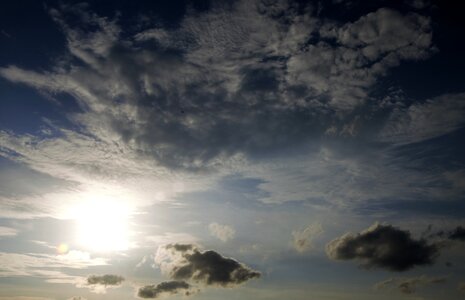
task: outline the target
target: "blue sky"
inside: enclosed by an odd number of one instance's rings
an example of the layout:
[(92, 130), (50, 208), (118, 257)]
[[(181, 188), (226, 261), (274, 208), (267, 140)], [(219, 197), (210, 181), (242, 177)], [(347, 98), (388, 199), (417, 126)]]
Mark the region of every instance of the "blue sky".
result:
[(0, 5), (0, 300), (169, 299), (411, 299), (462, 299), (465, 291), (465, 198), (465, 152), (464, 29), (461, 5), (450, 1), (328, 1), (240, 0), (236, 1), (14, 1)]

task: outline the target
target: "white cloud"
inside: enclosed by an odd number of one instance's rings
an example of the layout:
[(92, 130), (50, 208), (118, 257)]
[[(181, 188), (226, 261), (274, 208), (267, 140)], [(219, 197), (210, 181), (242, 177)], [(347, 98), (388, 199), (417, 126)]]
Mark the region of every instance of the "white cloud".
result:
[(2, 226), (0, 226), (0, 237), (16, 236), (18, 232), (19, 231), (13, 228)]
[(219, 224), (215, 222), (214, 222), (208, 225), (208, 227), (211, 234), (219, 239), (224, 242), (233, 239), (235, 235), (235, 231), (231, 226), (227, 225)]
[(15, 277), (28, 276), (43, 277), (51, 279), (74, 279), (74, 277), (63, 274), (59, 269), (63, 268), (84, 269), (93, 266), (107, 265), (107, 260), (103, 258), (92, 258), (89, 253), (73, 250), (66, 254), (58, 255), (41, 254), (29, 253), (25, 254), (0, 252), (0, 265), (2, 265), (2, 269), (0, 271), (0, 277)]
[(293, 245), (296, 250), (301, 253), (309, 250), (314, 247), (313, 240), (319, 236), (323, 233), (323, 229), (320, 223), (313, 223), (301, 231), (296, 230), (292, 232), (293, 240)]
[(465, 94), (461, 93), (459, 94), (448, 94), (436, 97), (423, 103), (417, 103), (412, 105), (407, 108), (396, 109), (391, 115), (389, 119), (380, 133), (380, 140), (398, 144), (405, 144), (419, 142), (441, 136), (452, 132), (457, 129), (461, 128), (465, 123)]

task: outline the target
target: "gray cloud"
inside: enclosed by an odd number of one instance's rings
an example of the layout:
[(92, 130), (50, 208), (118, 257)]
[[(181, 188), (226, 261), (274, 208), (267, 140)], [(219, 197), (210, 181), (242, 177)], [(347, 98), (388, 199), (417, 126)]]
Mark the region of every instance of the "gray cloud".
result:
[(423, 239), (417, 240), (412, 238), (409, 231), (405, 231), (389, 225), (374, 224), (374, 225), (362, 232), (355, 235), (348, 233), (340, 237), (335, 239), (326, 245), (326, 253), (331, 259), (338, 260), (357, 260), (361, 261), (361, 266), (369, 268), (383, 268), (392, 271), (405, 271), (415, 266), (428, 265), (432, 264), (439, 253), (438, 245), (429, 244)]
[(441, 284), (447, 281), (446, 277), (429, 277), (424, 275), (422, 276), (406, 278), (405, 277), (391, 278), (381, 282), (375, 284), (375, 289), (380, 290), (394, 287), (398, 289), (401, 293), (406, 294), (411, 294), (415, 293), (418, 288), (424, 286), (435, 284)]
[(109, 286), (120, 285), (124, 280), (125, 279), (121, 276), (110, 274), (107, 274), (103, 275), (92, 275), (87, 278), (87, 283), (91, 285), (102, 285)]
[(465, 241), (465, 228), (461, 227), (463, 226), (457, 226), (453, 231), (449, 232), (448, 237), (448, 238), (452, 240)]
[(192, 293), (190, 291), (191, 285), (184, 281), (165, 281), (167, 282), (162, 282), (156, 285), (149, 285), (139, 288), (137, 296), (141, 298), (156, 298), (163, 294), (176, 294), (180, 292), (180, 291), (184, 291), (184, 295), (188, 296)]
[[(270, 7), (261, 1), (238, 1), (229, 6), (214, 3), (209, 11), (198, 13), (187, 13), (176, 29), (148, 28), (128, 38), (116, 21), (93, 14), (83, 5), (64, 5), (49, 12), (66, 35), (69, 53), (81, 63), (64, 62), (67, 68), (59, 66), (48, 72), (40, 73), (12, 66), (0, 68), (0, 75), (11, 81), (27, 84), (43, 92), (69, 94), (79, 103), (81, 111), (67, 115), (71, 121), (102, 141), (110, 143), (117, 141), (120, 147), (139, 157), (154, 159), (157, 163), (174, 168), (195, 169), (216, 166), (231, 156), (243, 154), (250, 158), (306, 146), (325, 131), (336, 117), (333, 112), (351, 111), (369, 98), (369, 90), (380, 76), (403, 60), (423, 59), (430, 53), (431, 37), (429, 19), (414, 13), (405, 15), (389, 9), (382, 9), (361, 17), (353, 23), (341, 24), (319, 18), (311, 5), (303, 7), (288, 1), (278, 1)], [(77, 19), (82, 26), (72, 26), (66, 21), (70, 15)], [(8, 150), (15, 151), (14, 147), (7, 145)], [(308, 42), (317, 37), (322, 40)]]
[(202, 283), (206, 285), (216, 285), (228, 287), (240, 284), (252, 279), (261, 277), (260, 273), (233, 259), (225, 257), (218, 253), (212, 250), (200, 251), (196, 246), (188, 244), (170, 244), (168, 245), (159, 247), (155, 260), (168, 275), (175, 280), (191, 280)]

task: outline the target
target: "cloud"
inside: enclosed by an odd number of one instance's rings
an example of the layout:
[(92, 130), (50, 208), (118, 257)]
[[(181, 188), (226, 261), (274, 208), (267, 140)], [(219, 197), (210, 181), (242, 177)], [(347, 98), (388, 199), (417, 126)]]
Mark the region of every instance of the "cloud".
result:
[(193, 293), (190, 291), (191, 287), (187, 282), (183, 281), (165, 281), (167, 282), (162, 282), (156, 285), (149, 285), (139, 288), (137, 296), (141, 298), (157, 298), (161, 295), (166, 294), (176, 294), (182, 291), (187, 296)]
[(389, 225), (374, 224), (374, 225), (356, 235), (349, 233), (335, 239), (326, 245), (326, 252), (329, 258), (336, 260), (357, 260), (361, 261), (361, 266), (368, 268), (381, 268), (399, 272), (408, 270), (416, 266), (429, 265), (433, 263), (435, 259), (439, 254), (438, 246), (432, 244), (428, 244), (424, 239), (416, 240), (412, 238), (409, 231), (405, 231)]
[(190, 244), (171, 244), (159, 247), (154, 261), (161, 267), (162, 271), (168, 274), (171, 279), (178, 280), (190, 280), (208, 285), (216, 285), (226, 287), (231, 287), (261, 276), (260, 273), (233, 259), (225, 257), (213, 250), (201, 251), (194, 245)]
[(294, 249), (295, 248), (298, 252), (302, 252), (301, 253), (313, 248), (313, 239), (314, 239), (323, 233), (323, 229), (320, 223), (314, 223), (305, 228), (304, 230), (300, 231), (292, 231)]
[(98, 276), (100, 275), (92, 275), (87, 278), (87, 283), (90, 285), (103, 285), (107, 286), (109, 285), (113, 286), (116, 285), (120, 285), (124, 280), (125, 279), (121, 276), (109, 274)]
[(403, 277), (391, 278), (386, 280), (375, 284), (375, 289), (380, 290), (393, 287), (398, 289), (401, 293), (406, 294), (411, 294), (415, 293), (418, 288), (424, 286), (435, 284), (441, 284), (446, 282), (446, 277), (430, 277), (423, 275), (424, 276), (405, 278), (407, 277)]
[(429, 99), (423, 103), (414, 103), (408, 107), (395, 109), (379, 134), (379, 137), (381, 141), (399, 144), (405, 144), (419, 142), (441, 136), (452, 132), (462, 127), (465, 123), (465, 93), (460, 93), (456, 94), (448, 94)]
[(18, 232), (16, 229), (8, 227), (2, 226), (0, 226), (0, 237), (16, 236)]
[[(62, 62), (67, 67), (57, 66), (45, 72), (25, 70), (13, 65), (0, 68), (0, 75), (8, 80), (28, 85), (42, 92), (71, 95), (79, 105), (79, 111), (70, 111), (64, 115), (85, 134), (85, 138), (74, 136), (80, 146), (81, 139), (103, 144), (137, 158), (150, 158), (159, 165), (190, 170), (216, 167), (236, 155), (243, 155), (249, 158), (291, 149), (304, 145), (324, 132), (333, 120), (340, 118), (331, 112), (351, 111), (369, 98), (369, 90), (380, 76), (403, 60), (415, 60), (427, 57), (431, 51), (431, 31), (429, 19), (414, 13), (405, 15), (390, 9), (381, 9), (361, 17), (355, 22), (343, 24), (336, 21), (319, 18), (314, 7), (280, 0), (272, 6), (265, 5), (260, 1), (237, 1), (230, 5), (214, 4), (207, 12), (188, 11), (175, 29), (149, 28), (132, 35), (125, 32), (116, 19), (101, 17), (89, 11), (89, 7), (81, 5), (63, 5), (49, 12), (66, 36), (68, 52), (76, 59)], [(47, 144), (74, 142), (66, 137), (44, 139)], [(4, 148), (15, 152), (19, 146), (9, 143)], [(76, 160), (76, 168), (83, 162), (83, 158)], [(81, 22), (66, 22), (69, 18)], [(16, 141), (25, 137), (11, 137)], [(95, 172), (101, 163), (92, 168)], [(87, 164), (97, 163), (96, 159)]]
[(219, 239), (224, 242), (233, 239), (235, 235), (235, 231), (231, 226), (219, 224), (215, 222), (214, 222), (208, 225), (208, 227), (211, 234)]
[(453, 231), (449, 232), (448, 237), (448, 238), (452, 240), (465, 241), (465, 228), (461, 227), (463, 226), (457, 226)]

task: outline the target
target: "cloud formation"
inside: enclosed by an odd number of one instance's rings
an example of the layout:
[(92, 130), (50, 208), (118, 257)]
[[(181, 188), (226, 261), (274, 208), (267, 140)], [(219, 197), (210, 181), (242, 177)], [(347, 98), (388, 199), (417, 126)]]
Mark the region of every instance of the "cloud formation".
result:
[(191, 293), (190, 288), (191, 290), (191, 285), (184, 281), (165, 281), (167, 282), (162, 282), (156, 285), (149, 285), (139, 288), (137, 296), (141, 298), (157, 298), (164, 294), (177, 294), (182, 291), (188, 297)]
[(391, 278), (381, 282), (375, 284), (375, 289), (380, 290), (393, 287), (398, 289), (401, 293), (406, 294), (411, 294), (415, 293), (418, 288), (424, 286), (435, 284), (441, 284), (447, 281), (446, 277), (430, 277), (423, 275), (424, 276), (412, 277), (408, 278), (404, 277)]
[(90, 285), (98, 285), (111, 286), (120, 285), (124, 280), (125, 279), (121, 276), (110, 274), (107, 274), (103, 275), (92, 275), (87, 278), (87, 283)]
[(448, 238), (452, 240), (465, 241), (465, 228), (461, 227), (463, 226), (457, 226), (453, 231), (449, 232), (448, 237)]
[(438, 246), (429, 243), (424, 239), (417, 240), (412, 238), (409, 231), (405, 231), (390, 225), (375, 224), (357, 235), (349, 233), (335, 239), (326, 245), (326, 252), (329, 258), (336, 260), (357, 260), (361, 262), (361, 266), (368, 268), (383, 268), (391, 271), (395, 271), (399, 272), (408, 270), (416, 266), (429, 265), (433, 263), (435, 259), (439, 254)]
[(208, 225), (208, 227), (211, 234), (219, 239), (224, 242), (233, 239), (235, 235), (235, 231), (231, 226), (219, 224), (215, 222), (214, 222)]
[(231, 287), (261, 276), (261, 273), (250, 268), (234, 259), (225, 257), (218, 253), (212, 250), (200, 251), (195, 245), (189, 244), (169, 244), (158, 248), (155, 261), (170, 278), (174, 280), (190, 280), (207, 285), (214, 285), (226, 287)]
[[(165, 166), (192, 170), (220, 165), (223, 160), (239, 154), (249, 158), (305, 144), (325, 132), (332, 122), (340, 118), (334, 112), (344, 115), (367, 101), (371, 88), (381, 76), (404, 60), (417, 60), (427, 58), (432, 52), (431, 27), (429, 18), (415, 13), (404, 14), (389, 8), (382, 8), (360, 17), (357, 21), (345, 23), (318, 17), (317, 8), (310, 4), (302, 5), (289, 1), (277, 1), (272, 7), (258, 1), (237, 1), (228, 6), (214, 2), (209, 10), (201, 12), (188, 11), (175, 29), (169, 29), (155, 26), (129, 35), (115, 20), (99, 16), (82, 5), (64, 5), (50, 10), (50, 15), (61, 28), (66, 37), (68, 51), (74, 60), (66, 61), (67, 68), (59, 66), (46, 72), (26, 70), (13, 65), (0, 68), (0, 75), (10, 81), (26, 84), (44, 93), (71, 95), (79, 105), (80, 111), (66, 114), (70, 121), (104, 142), (117, 144), (121, 148), (140, 157), (150, 158)], [(5, 145), (8, 150), (15, 151), (14, 145)], [(73, 18), (81, 22), (68, 22)]]
[(292, 232), (293, 240), (293, 245), (296, 250), (301, 253), (313, 248), (313, 243), (312, 245), (313, 239), (314, 239), (319, 236), (323, 233), (323, 229), (320, 223), (315, 223), (308, 226), (308, 227), (301, 231), (294, 231)]

